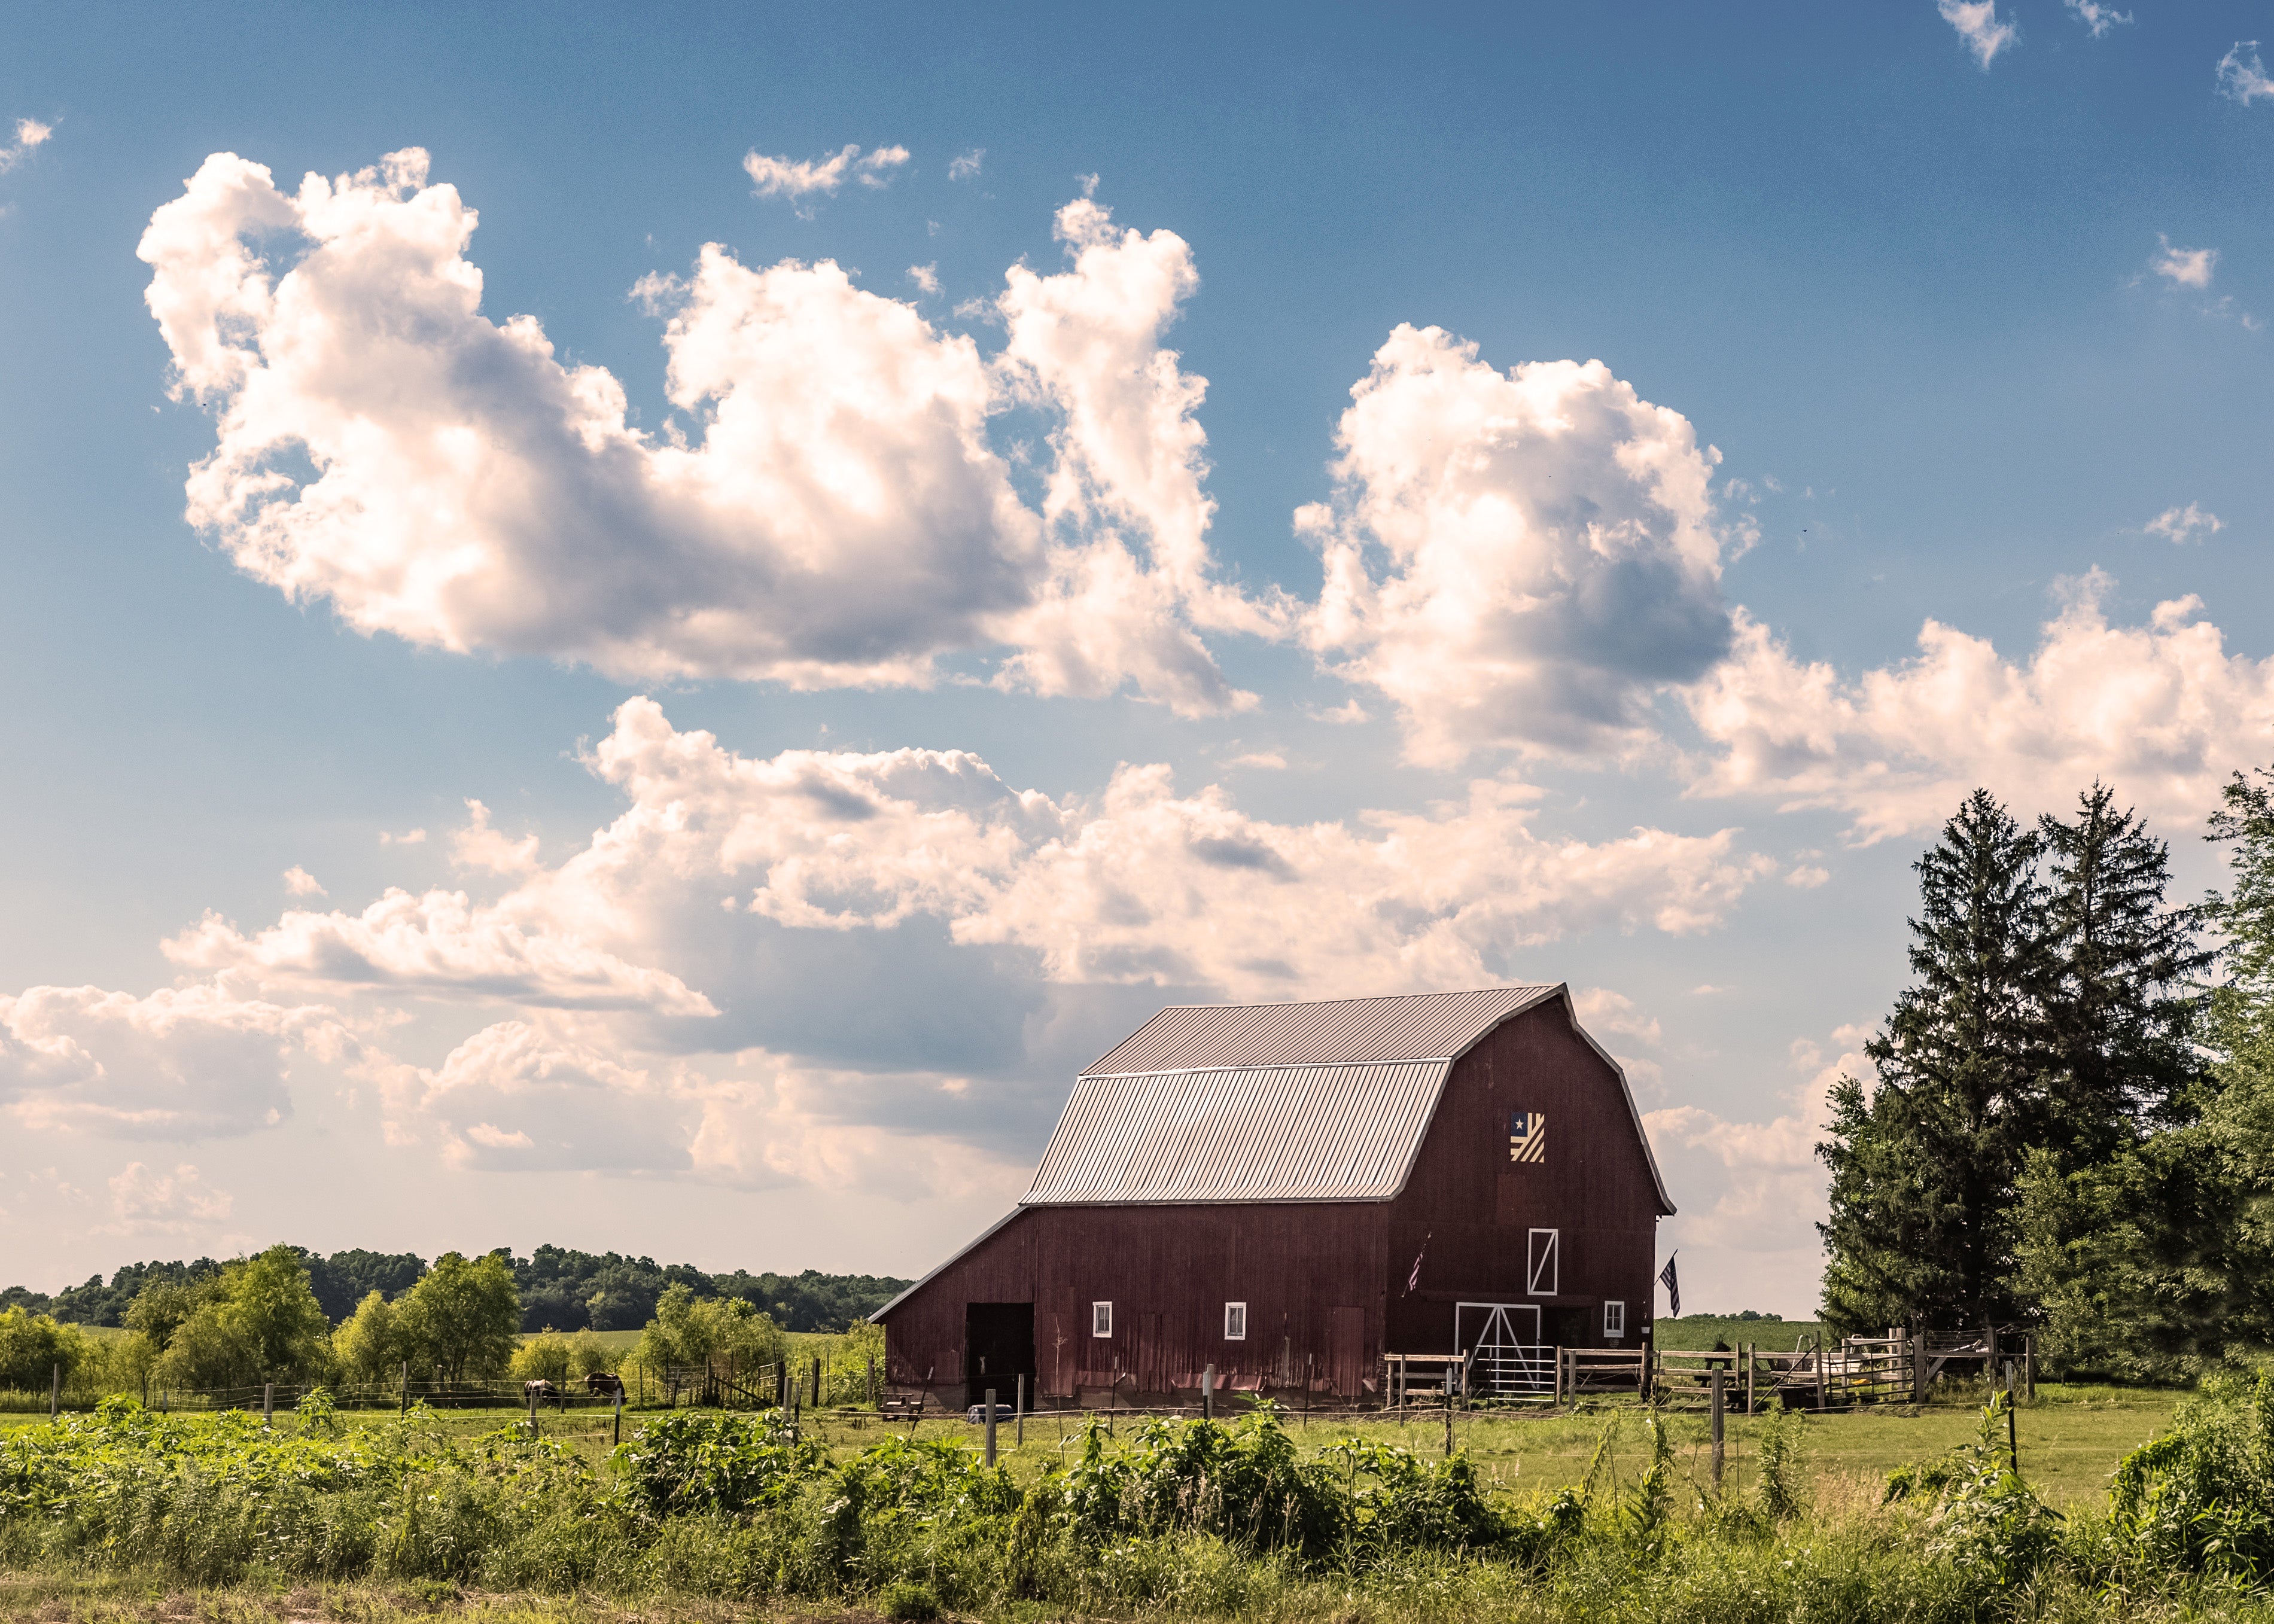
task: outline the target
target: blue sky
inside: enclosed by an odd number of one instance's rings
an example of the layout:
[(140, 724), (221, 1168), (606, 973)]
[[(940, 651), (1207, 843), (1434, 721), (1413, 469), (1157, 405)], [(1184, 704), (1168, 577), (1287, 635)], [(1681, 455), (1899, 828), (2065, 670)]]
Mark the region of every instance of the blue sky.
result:
[(1507, 979), (1569, 981), (1633, 1079), (1683, 1214), (1663, 1229), (1696, 1302), (1802, 1312), (1814, 1300), (1815, 1103), (1901, 982), (1909, 861), (1975, 782), (2034, 814), (2105, 775), (2172, 841), (2186, 891), (2215, 879), (2195, 836), (2220, 780), (2274, 754), (2266, 567), (2273, 102), (2249, 6), (1869, 7), (1021, 11), (680, 10), (664, 25), (599, 8), (14, 11), (0, 69), (0, 673), (14, 720), (1, 824), (0, 1229), (27, 1283), (50, 1287), (129, 1257), (265, 1244), (606, 1246), (729, 1266), (920, 1271), (1016, 1197), (1073, 1072), (1165, 999), (1341, 995)]

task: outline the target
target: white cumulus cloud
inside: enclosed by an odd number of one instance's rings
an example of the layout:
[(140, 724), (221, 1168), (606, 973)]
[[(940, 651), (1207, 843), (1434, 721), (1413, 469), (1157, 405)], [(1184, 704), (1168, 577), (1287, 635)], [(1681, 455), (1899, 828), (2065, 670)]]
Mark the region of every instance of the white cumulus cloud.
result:
[(2274, 98), (2274, 77), (2268, 76), (2260, 54), (2258, 41), (2237, 41), (2218, 63), (2215, 77), (2218, 94), (2246, 106), (2256, 99)]
[(2224, 523), (2215, 515), (2203, 511), (2197, 503), (2191, 501), (2183, 508), (2174, 507), (2168, 508), (2146, 523), (2142, 533), (2162, 536), (2177, 545), (2218, 532), (2225, 528)]
[(986, 152), (983, 147), (972, 148), (958, 155), (949, 163), (948, 173), (950, 180), (975, 179), (981, 172)]
[(2105, 778), (2144, 813), (2186, 825), (2200, 821), (2233, 771), (2266, 759), (2274, 740), (2274, 663), (2229, 653), (2195, 597), (2157, 604), (2144, 627), (2112, 626), (2102, 605), (2113, 583), (2097, 570), (2062, 586), (2062, 604), (2026, 661), (2007, 659), (1987, 641), (1932, 620), (1922, 627), (1916, 659), (1845, 680), (1829, 664), (1797, 662), (1764, 625), (1740, 614), (1736, 651), (1689, 695), (1695, 722), (1717, 752), (1692, 786), (1692, 793), (1771, 795), (1787, 808), (1828, 807), (1849, 817), (1856, 838), (1869, 841), (1935, 827), (1979, 784), (2029, 811), (2049, 809), (2095, 778)]
[(0, 147), (0, 174), (4, 174), (17, 166), (52, 137), (53, 131), (50, 125), (31, 118), (21, 118), (16, 123), (13, 140), (4, 147)]
[(15, 996), (0, 995), (0, 1105), (24, 1128), (71, 1130), (116, 1138), (178, 1140), (250, 1132), (281, 1123), (292, 1111), (287, 1072), (296, 1053), (335, 1060), (352, 1051), (352, 1040), (328, 1007), (278, 1004), (241, 996), (217, 983), (161, 989), (143, 997), (91, 987), (34, 987)]
[(177, 1164), (170, 1173), (154, 1170), (140, 1162), (132, 1162), (107, 1181), (111, 1197), (114, 1232), (194, 1235), (228, 1218), (235, 1208), (232, 1193), (205, 1184), (199, 1168), (188, 1162)]
[(302, 866), (295, 865), (284, 872), (282, 877), (288, 892), (293, 896), (326, 895), (326, 890), (317, 879)]
[[(482, 273), (464, 257), (476, 216), (415, 148), (337, 181), (310, 175), (288, 196), (260, 165), (218, 154), (153, 219), (139, 252), (154, 270), (147, 298), (174, 357), (179, 387), (214, 410), (219, 442), (190, 477), (188, 514), (245, 570), (298, 600), (327, 600), (351, 626), (429, 644), (581, 659), (619, 677), (726, 676), (808, 687), (931, 682), (941, 653), (1008, 647), (1004, 679), (1053, 693), (1109, 693), (1126, 680), (1186, 710), (1239, 703), (1185, 619), (1186, 595), (1207, 624), (1264, 622), (1204, 576), (1198, 430), (1188, 419), (1200, 389), (1155, 342), (1191, 282), (1187, 250), (1170, 234), (1112, 238), (1085, 201), (1074, 267), (1048, 278), (1015, 267), (1005, 299), (1013, 342), (1001, 378), (968, 338), (936, 330), (912, 306), (862, 291), (834, 261), (747, 268), (715, 244), (703, 250), (691, 280), (649, 277), (639, 290), (668, 316), (666, 395), (701, 434), (631, 427), (622, 386), (604, 368), (564, 366), (532, 317), (493, 322), (481, 312)], [(1065, 418), (1048, 515), (1023, 505), (987, 427), (1014, 394)]]
[(2090, 37), (2096, 39), (2105, 37), (2116, 26), (2131, 24), (2135, 20), (2131, 13), (2120, 11), (2102, 0), (2065, 0), (2066, 7), (2076, 19), (2087, 27)]
[(760, 154), (754, 149), (747, 154), (742, 165), (753, 182), (756, 196), (802, 199), (815, 194), (833, 195), (849, 177), (871, 189), (888, 185), (892, 170), (908, 162), (908, 149), (897, 145), (876, 149), (864, 155), (860, 146), (850, 143), (838, 152), (822, 159), (798, 161)]
[(1979, 66), (1986, 72), (1997, 54), (2016, 42), (2019, 27), (2009, 19), (1999, 19), (1996, 15), (1995, 0), (1938, 0), (1938, 12), (1957, 33), (1967, 49), (1974, 55)]
[(1479, 361), (1477, 347), (1437, 329), (1400, 326), (1380, 350), (1337, 428), (1337, 499), (1300, 510), (1297, 526), (1324, 549), (1325, 590), (1306, 630), (1309, 643), (1341, 676), (1377, 688), (1401, 709), (1413, 758), (1442, 764), (1488, 745), (1562, 751), (1624, 750), (1651, 737), (1650, 697), (1663, 686), (1698, 678), (1728, 649), (1731, 625), (1720, 585), (1723, 542), (1711, 500), (1713, 453), (1680, 414), (1645, 402), (1599, 361), (1529, 363), (1504, 374)]
[(2189, 249), (2174, 247), (2167, 237), (2159, 233), (2159, 249), (2150, 263), (2152, 272), (2177, 286), (2207, 290), (2212, 281), (2219, 252), (2211, 248)]

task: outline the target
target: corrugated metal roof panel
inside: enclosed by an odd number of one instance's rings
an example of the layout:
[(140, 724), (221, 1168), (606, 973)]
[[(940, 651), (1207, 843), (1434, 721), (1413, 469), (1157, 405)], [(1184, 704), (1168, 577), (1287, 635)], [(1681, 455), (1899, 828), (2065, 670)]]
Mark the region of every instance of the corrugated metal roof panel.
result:
[(1022, 1205), (1388, 1199), (1401, 1189), (1451, 1066), (1447, 1059), (1415, 1063), (1224, 1068), (1108, 1075), (1088, 1072), (1079, 1080)]
[(1313, 1003), (1172, 1006), (1163, 1010), (1083, 1074), (1095, 1075), (1218, 1067), (1342, 1064), (1456, 1057), (1479, 1037), (1512, 1014), (1556, 994), (1556, 986), (1531, 985), (1443, 994), (1422, 994)]

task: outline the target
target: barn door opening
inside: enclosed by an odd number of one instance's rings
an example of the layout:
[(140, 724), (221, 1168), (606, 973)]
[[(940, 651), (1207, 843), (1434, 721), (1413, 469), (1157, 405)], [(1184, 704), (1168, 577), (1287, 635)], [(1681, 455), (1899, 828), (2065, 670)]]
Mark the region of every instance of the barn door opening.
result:
[(967, 1405), (983, 1403), (987, 1388), (996, 1389), (998, 1405), (1007, 1408), (1014, 1403), (1020, 1375), (1027, 1377), (1026, 1389), (1030, 1407), (1035, 1395), (1035, 1362), (1034, 1335), (1034, 1306), (1032, 1303), (971, 1303), (967, 1304), (964, 1377)]
[(1468, 1359), (1470, 1391), (1475, 1396), (1509, 1397), (1550, 1389), (1554, 1387), (1553, 1350), (1541, 1345), (1540, 1307), (1528, 1304), (1463, 1302), (1456, 1304), (1455, 1348)]

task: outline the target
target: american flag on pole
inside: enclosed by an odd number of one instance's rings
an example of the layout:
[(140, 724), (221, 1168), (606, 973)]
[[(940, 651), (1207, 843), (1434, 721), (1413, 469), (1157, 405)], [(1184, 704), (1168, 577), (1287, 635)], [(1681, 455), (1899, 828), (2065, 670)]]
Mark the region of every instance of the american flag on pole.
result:
[(1406, 1293), (1410, 1294), (1417, 1289), (1423, 1260), (1430, 1236), (1425, 1233), (1425, 1241), (1413, 1263), (1405, 1289)]
[(1665, 1267), (1659, 1275), (1659, 1280), (1668, 1289), (1669, 1303), (1669, 1317), (1679, 1319), (1681, 1311), (1678, 1279), (1675, 1259), (1678, 1253), (1670, 1255)]

